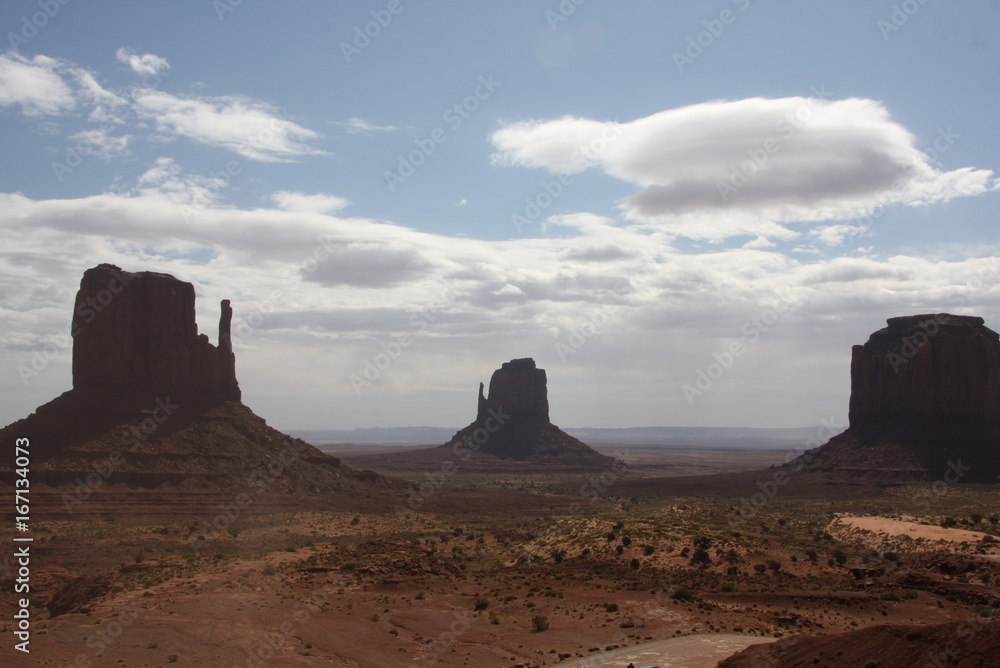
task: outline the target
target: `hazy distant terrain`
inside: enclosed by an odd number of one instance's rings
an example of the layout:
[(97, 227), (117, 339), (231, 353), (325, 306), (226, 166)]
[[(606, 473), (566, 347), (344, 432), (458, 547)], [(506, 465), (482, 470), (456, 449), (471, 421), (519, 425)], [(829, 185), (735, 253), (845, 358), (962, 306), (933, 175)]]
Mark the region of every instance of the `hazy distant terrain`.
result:
[[(796, 448), (803, 449), (816, 446), (810, 440), (816, 437), (817, 427), (775, 428), (716, 427), (663, 427), (583, 428), (564, 428), (565, 432), (589, 444), (615, 443), (620, 444), (753, 448)], [(289, 434), (318, 446), (327, 444), (412, 445), (439, 445), (449, 440), (459, 428), (446, 427), (397, 427), (393, 428), (361, 428), (350, 430), (284, 430)], [(833, 435), (825, 431), (824, 436)]]

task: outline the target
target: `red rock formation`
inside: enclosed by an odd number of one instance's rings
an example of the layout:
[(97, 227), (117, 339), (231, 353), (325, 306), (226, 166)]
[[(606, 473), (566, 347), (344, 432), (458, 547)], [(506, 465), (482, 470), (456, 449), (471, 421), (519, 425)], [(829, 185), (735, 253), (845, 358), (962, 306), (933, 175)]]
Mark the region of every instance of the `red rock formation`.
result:
[[(31, 415), (0, 430), (5, 441), (31, 436), (33, 485), (72, 486), (75, 490), (45, 512), (75, 513), (75, 507), (95, 494), (120, 484), (132, 487), (182, 486), (189, 491), (242, 491), (254, 498), (277, 494), (333, 494), (337, 502), (373, 497), (382, 490), (393, 493), (404, 487), (370, 472), (358, 472), (309, 444), (276, 431), (241, 402), (230, 333), (232, 310), (229, 300), (222, 301), (218, 348), (196, 331), (194, 286), (168, 275), (150, 272), (130, 273), (107, 263), (84, 272), (73, 315), (73, 389), (36, 409)], [(0, 464), (0, 483), (13, 483), (16, 473)]]
[(198, 334), (195, 318), (195, 295), (193, 286), (169, 275), (150, 272), (131, 273), (109, 264), (102, 264), (85, 272), (76, 299), (73, 320), (73, 389), (89, 392), (136, 393), (157, 396), (167, 396), (188, 402), (209, 403), (240, 400), (241, 395), (235, 373), (235, 363), (230, 336), (231, 308), (228, 300), (223, 300), (218, 349), (210, 343), (207, 336)]
[(978, 317), (938, 314), (889, 318), (887, 327), (873, 333), (865, 344), (853, 346), (851, 372), (850, 427), (821, 447), (807, 452), (790, 464), (796, 471), (802, 468), (837, 471), (889, 480), (915, 479), (944, 480), (948, 485), (960, 482), (998, 482), (1000, 473), (1000, 337)]
[(983, 318), (939, 314), (889, 318), (887, 327), (873, 333), (866, 344), (853, 346), (851, 371), (852, 389), (850, 404), (850, 420), (852, 427), (871, 422), (902, 421), (952, 421), (1000, 423), (1000, 336), (985, 326)]
[(564, 432), (550, 422), (547, 395), (547, 380), (545, 371), (537, 368), (533, 358), (523, 358), (504, 363), (491, 377), (488, 396), (483, 395), (483, 384), (480, 382), (477, 417), (473, 423), (461, 430), (443, 447), (452, 449), (465, 447), (504, 459), (560, 462), (565, 463), (569, 461), (582, 466), (609, 466), (614, 459), (598, 453), (585, 444)]
[[(480, 403), (479, 417), (484, 417), (483, 410), (504, 410), (518, 415), (519, 419), (527, 419), (538, 420), (544, 423), (549, 421), (549, 411), (547, 397), (547, 380), (545, 371), (537, 368), (533, 358), (522, 358), (503, 363), (500, 369), (496, 370), (491, 377), (488, 398)], [(479, 390), (482, 398), (482, 383)]]

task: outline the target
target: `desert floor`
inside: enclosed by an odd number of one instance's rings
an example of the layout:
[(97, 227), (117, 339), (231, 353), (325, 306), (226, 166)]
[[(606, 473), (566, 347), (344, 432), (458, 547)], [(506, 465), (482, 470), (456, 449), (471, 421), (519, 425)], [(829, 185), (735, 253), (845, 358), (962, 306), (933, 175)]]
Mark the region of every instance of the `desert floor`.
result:
[[(878, 624), (930, 624), (1000, 615), (1000, 495), (995, 488), (969, 486), (883, 485), (878, 493), (851, 499), (823, 494), (786, 496), (783, 489), (756, 505), (751, 495), (769, 480), (766, 468), (741, 487), (701, 494), (630, 496), (627, 477), (668, 469), (733, 471), (735, 463), (755, 470), (780, 461), (780, 452), (742, 452), (697, 460), (689, 451), (648, 452), (620, 478), (605, 477), (600, 494), (583, 493), (600, 475), (457, 474), (433, 489), (416, 511), (358, 513), (326, 508), (315, 499), (298, 507), (259, 505), (237, 517), (225, 531), (206, 531), (205, 522), (225, 500), (223, 495), (166, 494), (161, 490), (100, 489), (71, 516), (57, 512), (38, 517), (32, 564), (33, 638), (30, 658), (13, 651), (10, 633), (0, 652), (3, 666), (351, 666), (355, 667), (492, 666), (707, 666), (747, 645), (799, 633), (832, 633)], [(3, 588), (12, 589), (15, 565), (6, 557)], [(3, 618), (11, 620), (12, 599), (4, 596)]]

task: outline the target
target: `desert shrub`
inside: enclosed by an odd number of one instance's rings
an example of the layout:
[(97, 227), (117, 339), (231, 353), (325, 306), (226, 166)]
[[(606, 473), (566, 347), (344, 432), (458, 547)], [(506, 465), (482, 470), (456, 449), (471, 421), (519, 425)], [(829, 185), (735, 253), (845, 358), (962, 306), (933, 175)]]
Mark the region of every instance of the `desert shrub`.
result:
[(948, 516), (941, 521), (941, 527), (948, 528), (953, 527), (957, 525), (957, 521), (954, 517)]
[(616, 603), (605, 603), (604, 606), (606, 612), (611, 613), (617, 612), (619, 609), (619, 605)]
[(691, 559), (691, 565), (704, 564), (711, 564), (711, 559), (709, 553), (705, 549), (699, 548), (693, 552)]
[(278, 572), (274, 565), (268, 563), (263, 569), (263, 574), (269, 576), (275, 575)]
[(886, 592), (880, 595), (881, 600), (897, 602), (903, 600), (901, 596), (894, 592)]
[(701, 549), (706, 550), (712, 545), (711, 539), (705, 536), (697, 536), (693, 541), (693, 545), (697, 548)]
[(671, 594), (671, 598), (681, 601), (694, 601), (696, 597), (695, 592), (684, 586), (680, 586)]
[(623, 553), (624, 549), (625, 548), (621, 545), (618, 545), (616, 548), (616, 554), (620, 555)]
[(831, 554), (833, 558), (838, 565), (842, 565), (845, 564), (848, 558), (846, 553), (842, 549), (838, 548), (833, 550)]
[(777, 560), (772, 559), (767, 561), (767, 568), (777, 573), (781, 568), (781, 563)]
[(759, 574), (764, 574), (767, 568), (766, 564), (760, 563), (754, 565), (754, 570)]
[(907, 590), (902, 593), (902, 597), (907, 600), (915, 599), (919, 597), (919, 592), (912, 590)]
[(643, 548), (643, 552), (645, 556), (650, 556), (654, 553), (655, 549), (652, 545), (648, 545)]
[(532, 632), (543, 632), (549, 630), (549, 622), (547, 617), (542, 615), (537, 615), (532, 618)]
[(879, 668), (880, 664), (880, 661), (872, 659), (867, 661), (863, 664), (863, 668)]
[(489, 612), (489, 623), (495, 625), (500, 625), (500, 618), (496, 612)]
[(477, 597), (474, 602), (474, 611), (481, 611), (487, 609), (489, 606), (489, 601), (482, 597)]
[(168, 663), (176, 663), (180, 657), (176, 654), (170, 654), (172, 655), (168, 655), (167, 660)]
[(735, 591), (735, 583), (731, 582), (725, 582), (721, 587), (721, 591), (729, 593)]
[(805, 551), (806, 556), (811, 562), (816, 563), (818, 556), (818, 554), (816, 550), (810, 548)]
[(632, 570), (638, 570), (640, 567), (640, 561), (636, 558), (632, 558), (630, 561), (629, 565)]
[(983, 517), (980, 513), (974, 512), (970, 514), (970, 519), (974, 524), (978, 524), (982, 521)]

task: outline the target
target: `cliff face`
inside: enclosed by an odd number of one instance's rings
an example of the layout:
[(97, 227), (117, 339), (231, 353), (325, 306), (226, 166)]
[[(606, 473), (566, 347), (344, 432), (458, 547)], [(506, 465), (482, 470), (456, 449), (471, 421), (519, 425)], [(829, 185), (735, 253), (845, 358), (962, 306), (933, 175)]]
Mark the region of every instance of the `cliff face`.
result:
[(1000, 336), (985, 326), (983, 318), (939, 314), (888, 318), (887, 327), (873, 333), (865, 344), (853, 346), (851, 370), (852, 390), (850, 402), (850, 421), (853, 426), (892, 421), (1000, 423)]
[(488, 398), (482, 398), (482, 383), (480, 387), (480, 400), (479, 418), (484, 418), (484, 411), (491, 409), (495, 411), (504, 410), (509, 413), (517, 415), (519, 420), (534, 420), (543, 423), (549, 422), (549, 410), (547, 398), (547, 380), (545, 370), (537, 368), (533, 358), (522, 358), (503, 363), (501, 367), (493, 373), (490, 381)]
[(865, 344), (853, 346), (851, 370), (850, 428), (818, 449), (808, 451), (792, 464), (797, 469), (802, 467), (896, 480), (944, 480), (948, 482), (997, 482), (1000, 476), (1000, 337), (978, 317), (934, 314), (889, 318), (886, 327), (873, 333)]
[[(241, 402), (230, 331), (233, 312), (228, 300), (222, 301), (218, 348), (196, 331), (194, 286), (168, 275), (148, 272), (130, 273), (107, 263), (84, 272), (73, 315), (73, 389), (37, 408), (33, 414), (0, 430), (0, 436), (8, 440), (31, 435), (33, 481), (48, 486), (76, 486), (62, 510), (49, 507), (47, 512), (71, 512), (96, 489), (103, 492), (117, 482), (132, 487), (180, 486), (192, 492), (242, 490), (251, 495), (334, 493), (337, 502), (374, 497), (381, 490), (398, 490), (401, 486), (368, 472), (357, 472), (309, 444), (276, 431)], [(15, 472), (0, 465), (0, 482), (13, 483)]]
[(222, 302), (218, 347), (211, 345), (207, 336), (198, 334), (195, 318), (195, 295), (193, 286), (169, 275), (150, 272), (130, 273), (108, 263), (85, 271), (76, 299), (73, 317), (73, 385), (75, 390), (90, 392), (136, 393), (157, 396), (167, 396), (187, 402), (208, 403), (240, 400), (241, 394), (236, 377), (230, 334), (232, 311), (228, 299)]
[(609, 466), (614, 460), (598, 453), (585, 444), (564, 432), (550, 422), (546, 373), (530, 358), (521, 358), (504, 363), (491, 377), (488, 396), (484, 396), (482, 382), (479, 388), (477, 417), (473, 423), (458, 432), (445, 447), (454, 447), (463, 443), (475, 450), (508, 460), (541, 461), (564, 464), (568, 462), (582, 466)]

